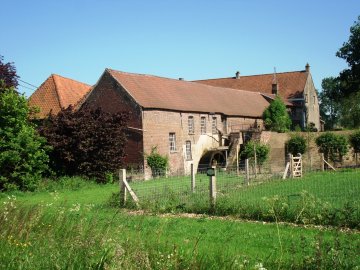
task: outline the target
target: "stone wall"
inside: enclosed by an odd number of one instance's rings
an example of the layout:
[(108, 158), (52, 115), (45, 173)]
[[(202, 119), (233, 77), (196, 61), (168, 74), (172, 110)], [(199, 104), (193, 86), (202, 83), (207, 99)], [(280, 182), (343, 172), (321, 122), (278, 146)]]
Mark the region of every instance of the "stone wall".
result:
[[(290, 138), (293, 133), (283, 133), (269, 132), (269, 137), (267, 142), (270, 146), (270, 158), (271, 167), (274, 172), (279, 172), (284, 171), (286, 162), (287, 155), (286, 151), (285, 146), (286, 141)], [(305, 171), (320, 170), (321, 168), (321, 155), (319, 152), (315, 142), (316, 138), (322, 134), (325, 134), (322, 132), (302, 132), (298, 134), (300, 134), (305, 138), (308, 143), (309, 150), (303, 155), (303, 165)], [(332, 164), (338, 166), (354, 166), (356, 163), (354, 154), (353, 149), (349, 149), (348, 153), (343, 159), (342, 164)], [(333, 133), (346, 135), (347, 136), (353, 131), (337, 131)], [(358, 159), (358, 163), (360, 163), (359, 158)]]
[(318, 98), (312, 78), (311, 74), (309, 74), (304, 90), (305, 106), (306, 106), (307, 114), (307, 124), (312, 123), (310, 122), (314, 123), (316, 128), (320, 131), (320, 120), (319, 103)]

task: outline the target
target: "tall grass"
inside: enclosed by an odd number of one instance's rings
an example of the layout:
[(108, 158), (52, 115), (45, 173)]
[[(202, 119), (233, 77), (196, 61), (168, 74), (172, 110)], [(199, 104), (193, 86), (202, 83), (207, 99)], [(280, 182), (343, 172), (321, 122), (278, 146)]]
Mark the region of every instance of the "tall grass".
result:
[(0, 261), (1, 269), (74, 269), (97, 268), (106, 264), (110, 257), (109, 250), (116, 249), (116, 245), (110, 241), (109, 228), (106, 224), (99, 224), (95, 218), (86, 216), (84, 211), (80, 211), (79, 206), (75, 205), (71, 208), (60, 207), (55, 209), (48, 206), (41, 206), (23, 207), (15, 203), (14, 196), (4, 203), (1, 213), (0, 220), (1, 232), (0, 251)]
[[(357, 234), (326, 231), (308, 230), (283, 226), (279, 227), (281, 237), (285, 240), (281, 251), (275, 237), (276, 227), (271, 224), (263, 224), (241, 223), (223, 220), (174, 218), (161, 218), (154, 216), (130, 216), (109, 208), (77, 203), (70, 205), (53, 204), (49, 201), (43, 204), (21, 205), (13, 195), (1, 203), (0, 210), (0, 269), (262, 269), (343, 269), (351, 269), (360, 264), (357, 254), (360, 248), (360, 239)], [(73, 196), (80, 196), (76, 191)]]

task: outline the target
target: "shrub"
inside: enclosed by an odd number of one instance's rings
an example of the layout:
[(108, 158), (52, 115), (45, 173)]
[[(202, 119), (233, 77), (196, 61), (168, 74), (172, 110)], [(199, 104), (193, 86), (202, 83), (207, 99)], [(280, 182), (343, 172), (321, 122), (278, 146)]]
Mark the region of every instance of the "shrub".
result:
[(48, 142), (53, 148), (50, 158), (53, 170), (59, 175), (66, 175), (73, 176), (80, 175), (92, 178), (96, 178), (98, 182), (105, 182), (109, 180), (106, 176), (118, 169), (122, 165), (125, 154), (126, 137), (125, 130), (128, 115), (124, 113), (111, 114), (100, 109), (92, 110), (86, 108), (76, 111), (70, 106), (69, 108), (61, 110), (57, 116), (51, 115), (44, 123), (40, 129), (41, 134), (47, 138)]
[(312, 132), (317, 132), (318, 130), (315, 125), (315, 123), (311, 122), (307, 125), (306, 129), (307, 131)]
[(350, 144), (353, 148), (355, 153), (360, 153), (360, 130), (359, 130), (357, 131), (356, 131), (349, 136), (349, 140)]
[(325, 159), (329, 159), (333, 161), (334, 162), (342, 159), (343, 156), (347, 153), (348, 149), (348, 143), (346, 137), (343, 135), (338, 135), (333, 133), (327, 132), (320, 136), (316, 139), (316, 143), (319, 149), (320, 153), (324, 154)]
[(36, 187), (44, 172), (48, 170), (48, 157), (47, 153), (46, 140), (38, 135), (32, 124), (28, 121), (29, 107), (28, 109), (26, 98), (22, 95), (17, 94), (13, 88), (7, 88), (0, 82), (0, 163), (0, 190), (12, 190), (16, 189), (25, 190), (34, 190)]
[(270, 106), (263, 111), (263, 116), (265, 127), (270, 130), (278, 132), (285, 132), (289, 130), (291, 125), (291, 120), (286, 108), (286, 107), (283, 101), (277, 96), (270, 104)]
[(241, 152), (241, 158), (254, 158), (254, 149), (256, 149), (257, 164), (261, 165), (267, 160), (270, 149), (268, 145), (253, 141), (250, 141), (246, 143), (244, 148)]
[(306, 150), (306, 139), (301, 136), (297, 134), (292, 136), (291, 137), (286, 143), (286, 145), (287, 151), (293, 155), (302, 154), (304, 154)]
[(150, 154), (146, 156), (147, 163), (151, 169), (152, 171), (153, 176), (159, 175), (163, 175), (168, 167), (168, 157), (160, 155), (157, 150), (157, 147), (153, 147)]

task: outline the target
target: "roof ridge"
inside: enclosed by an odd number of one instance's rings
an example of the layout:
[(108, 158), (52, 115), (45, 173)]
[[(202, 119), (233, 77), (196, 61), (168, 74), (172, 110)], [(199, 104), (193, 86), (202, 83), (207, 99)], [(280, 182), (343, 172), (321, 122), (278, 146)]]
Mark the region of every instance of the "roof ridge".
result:
[(199, 84), (203, 86), (204, 87), (210, 87), (218, 89), (220, 92), (220, 88), (223, 91), (241, 91), (252, 94), (261, 94), (260, 91), (250, 91), (243, 89), (239, 89), (224, 87), (209, 85), (201, 84), (195, 81), (191, 81), (181, 80), (165, 77), (155, 75), (145, 74), (135, 73), (120, 71), (108, 68), (105, 70), (117, 72), (119, 73), (133, 75), (140, 76), (144, 76), (153, 78), (157, 78), (164, 79), (172, 81), (184, 83)]
[[(235, 79), (235, 77), (224, 77), (220, 78), (205, 79), (197, 80), (193, 80), (192, 82), (206, 81), (215, 80), (231, 79)], [(244, 77), (253, 77), (258, 76), (273, 75), (273, 73), (263, 73), (263, 74), (245, 75), (241, 75), (240, 79)], [(292, 71), (280, 72), (276, 72), (277, 75), (281, 74), (292, 73), (302, 73), (307, 72), (304, 70), (300, 70), (296, 71)]]
[(61, 75), (53, 73), (52, 72), (51, 76), (54, 76), (62, 78), (67, 80), (71, 80), (71, 81), (79, 83), (92, 87), (92, 85), (76, 80), (71, 78), (65, 77)]
[[(158, 78), (172, 80), (177, 81), (181, 81), (179, 80), (174, 78), (170, 78), (156, 75), (149, 74), (137, 73), (121, 71), (108, 68), (106, 68), (106, 70), (120, 73), (132, 75), (144, 76)], [(182, 82), (192, 82), (190, 81), (182, 80), (184, 81)]]

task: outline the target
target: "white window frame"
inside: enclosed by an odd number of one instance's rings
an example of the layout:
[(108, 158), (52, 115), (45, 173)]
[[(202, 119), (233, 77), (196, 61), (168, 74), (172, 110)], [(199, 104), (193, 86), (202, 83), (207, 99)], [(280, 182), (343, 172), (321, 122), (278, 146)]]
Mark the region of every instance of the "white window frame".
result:
[(175, 132), (170, 132), (169, 135), (169, 148), (170, 152), (176, 152), (176, 136)]
[(189, 134), (193, 134), (195, 133), (194, 122), (194, 118), (193, 116), (189, 116), (188, 119), (188, 132)]
[(212, 117), (212, 134), (217, 134), (217, 117)]
[(201, 134), (206, 134), (206, 118), (207, 117), (203, 116), (200, 118), (201, 130)]
[(189, 141), (186, 141), (185, 145), (186, 155), (186, 160), (192, 160), (192, 150), (191, 141), (187, 140)]

